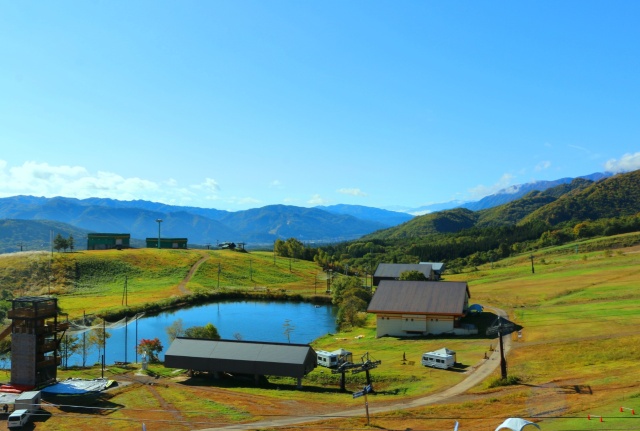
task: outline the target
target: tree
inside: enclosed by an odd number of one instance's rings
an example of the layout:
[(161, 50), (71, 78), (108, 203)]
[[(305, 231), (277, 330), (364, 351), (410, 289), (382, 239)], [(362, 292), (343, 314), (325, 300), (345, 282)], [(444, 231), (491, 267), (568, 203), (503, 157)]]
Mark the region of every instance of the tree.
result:
[(274, 251), (277, 255), (286, 257), (287, 249), (286, 245), (284, 241), (280, 239), (276, 239), (275, 243), (274, 244)]
[(68, 358), (77, 353), (81, 350), (82, 345), (78, 336), (71, 335), (66, 334), (60, 341), (59, 349), (61, 358), (65, 368), (68, 368)]
[(286, 244), (288, 252), (288, 256), (297, 259), (302, 258), (304, 254), (304, 244), (295, 238), (290, 238), (286, 240)]
[(68, 242), (68, 248), (69, 248), (71, 252), (73, 252), (75, 245), (74, 239), (72, 235), (69, 235), (67, 242)]
[(166, 328), (166, 332), (169, 340), (169, 342), (174, 342), (175, 338), (180, 337), (185, 335), (185, 332), (182, 319), (176, 319), (170, 326)]
[(341, 302), (343, 297), (349, 290), (356, 289), (362, 289), (360, 278), (356, 277), (339, 276), (335, 278), (335, 279), (332, 283), (331, 290), (332, 288), (332, 300), (333, 304), (339, 305)]
[(216, 327), (212, 323), (208, 323), (204, 326), (194, 326), (186, 329), (184, 332), (185, 337), (192, 338), (209, 339), (214, 340), (218, 340), (221, 338)]
[(55, 237), (54, 242), (54, 249), (59, 252), (60, 250), (68, 248), (68, 240), (64, 238), (63, 238), (61, 234), (59, 234)]
[(400, 274), (399, 278), (400, 280), (409, 281), (427, 281), (427, 277), (422, 272), (415, 270), (411, 270), (409, 271), (405, 271)]
[(360, 319), (360, 313), (366, 311), (368, 303), (353, 295), (345, 297), (338, 310), (337, 319), (337, 323), (341, 328), (351, 326), (358, 326), (364, 323), (364, 319)]
[(138, 354), (146, 354), (149, 362), (158, 362), (158, 354), (162, 352), (163, 347), (159, 339), (157, 337), (153, 339), (141, 339), (137, 347)]
[[(95, 328), (90, 331), (87, 338), (87, 342), (89, 350), (98, 349), (98, 357), (101, 358), (104, 353), (103, 348), (107, 339), (112, 335), (101, 328)], [(91, 325), (96, 325), (95, 320)]]
[(284, 330), (283, 333), (287, 338), (288, 342), (291, 343), (290, 337), (291, 331), (292, 333), (295, 329), (295, 326), (292, 325), (289, 319), (286, 319), (283, 325)]

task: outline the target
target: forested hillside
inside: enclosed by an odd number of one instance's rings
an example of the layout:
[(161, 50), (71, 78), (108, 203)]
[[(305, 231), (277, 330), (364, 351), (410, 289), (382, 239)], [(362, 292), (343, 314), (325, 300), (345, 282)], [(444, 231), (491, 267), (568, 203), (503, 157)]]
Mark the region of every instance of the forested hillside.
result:
[(640, 211), (639, 205), (640, 199), (640, 170), (625, 174), (612, 177), (605, 181), (596, 183), (582, 190), (578, 193), (565, 193), (554, 202), (533, 212), (526, 217), (525, 221), (536, 220), (555, 225), (565, 222), (574, 221), (585, 221), (634, 215)]
[(466, 266), (474, 266), (525, 251), (535, 252), (538, 248), (590, 237), (640, 231), (640, 170), (624, 174), (620, 174), (597, 182), (578, 178), (569, 184), (562, 184), (542, 192), (532, 192), (520, 199), (497, 207), (475, 212), (461, 208), (421, 216), (399, 226), (374, 233), (355, 241), (321, 248), (315, 259), (322, 265), (369, 273), (381, 262), (416, 263), (422, 261), (433, 261), (446, 262), (449, 269), (454, 271)]

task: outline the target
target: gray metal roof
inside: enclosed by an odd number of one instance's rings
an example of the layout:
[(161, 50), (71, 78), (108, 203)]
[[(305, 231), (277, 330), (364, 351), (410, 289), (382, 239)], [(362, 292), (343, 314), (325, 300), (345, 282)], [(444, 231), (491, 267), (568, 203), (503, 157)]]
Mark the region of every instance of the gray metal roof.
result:
[(427, 264), (400, 264), (380, 263), (377, 268), (375, 272), (374, 277), (383, 278), (399, 278), (401, 273), (408, 271), (417, 271), (423, 273), (425, 277), (430, 278), (432, 269), (431, 265)]
[(367, 311), (373, 313), (418, 314), (452, 315), (457, 316), (464, 316), (464, 309), (467, 297), (470, 296), (466, 282), (428, 281), (412, 281), (382, 280), (379, 285), (370, 303)]
[(315, 351), (309, 345), (242, 341), (232, 340), (214, 340), (183, 338), (175, 338), (165, 355), (165, 366), (172, 368), (181, 368), (212, 372), (216, 371), (220, 372), (297, 377), (302, 377), (315, 368), (317, 360)]
[(437, 272), (442, 272), (444, 268), (445, 264), (441, 262), (420, 262), (420, 264), (426, 264), (431, 265), (432, 269)]

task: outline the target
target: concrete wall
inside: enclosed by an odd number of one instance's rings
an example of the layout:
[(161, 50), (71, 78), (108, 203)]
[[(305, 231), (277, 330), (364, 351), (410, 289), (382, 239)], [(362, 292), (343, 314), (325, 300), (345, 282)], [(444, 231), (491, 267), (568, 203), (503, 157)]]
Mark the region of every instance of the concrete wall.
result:
[(24, 333), (12, 333), (12, 340), (11, 363), (11, 383), (23, 385), (36, 385), (35, 362), (36, 342), (36, 338), (34, 334)]
[(415, 336), (431, 334), (435, 335), (454, 331), (454, 318), (450, 316), (409, 315), (385, 314), (379, 314), (377, 317), (377, 328), (376, 337), (387, 336)]

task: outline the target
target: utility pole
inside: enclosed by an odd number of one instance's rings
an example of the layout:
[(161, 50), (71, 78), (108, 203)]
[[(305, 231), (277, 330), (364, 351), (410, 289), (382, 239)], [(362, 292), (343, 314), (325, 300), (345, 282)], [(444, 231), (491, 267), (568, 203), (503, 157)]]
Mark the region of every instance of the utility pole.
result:
[(125, 329), (124, 348), (124, 361), (126, 365), (127, 363), (127, 348), (128, 328), (128, 317), (129, 316), (125, 315)]
[(160, 249), (161, 247), (160, 243), (161, 241), (161, 224), (163, 221), (163, 220), (159, 218), (155, 220), (158, 224), (158, 241), (157, 248)]
[(531, 264), (531, 268), (532, 274), (535, 273), (534, 264), (534, 256), (532, 253), (530, 256)]
[(122, 304), (120, 305), (128, 306), (128, 278), (129, 277), (125, 276), (125, 280), (123, 289), (123, 293)]

